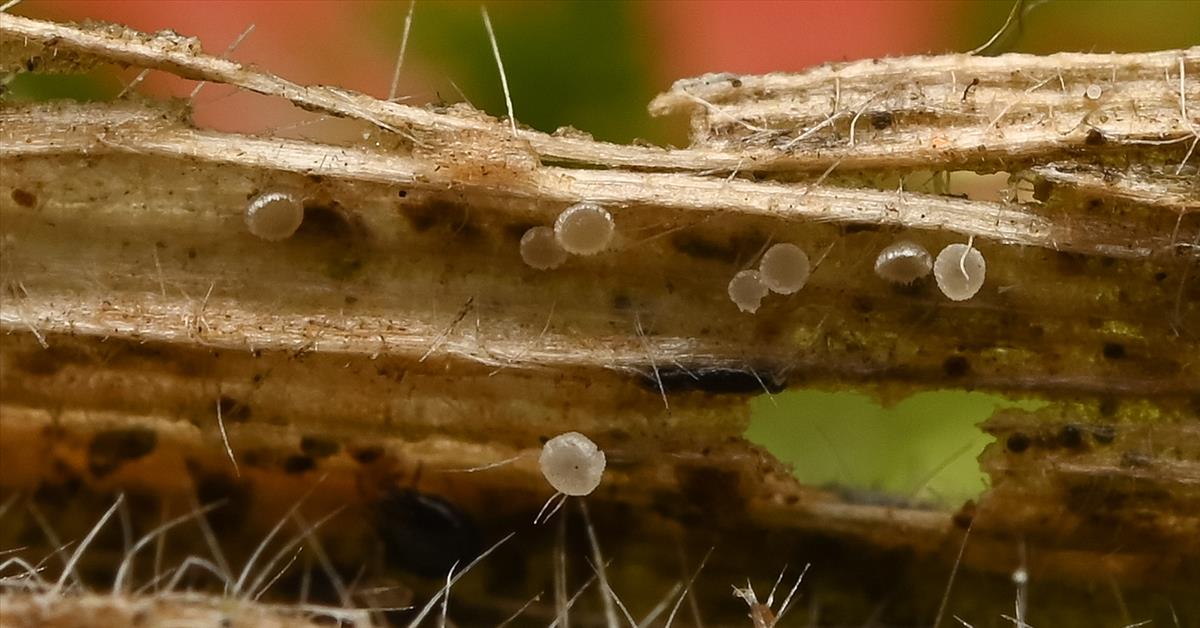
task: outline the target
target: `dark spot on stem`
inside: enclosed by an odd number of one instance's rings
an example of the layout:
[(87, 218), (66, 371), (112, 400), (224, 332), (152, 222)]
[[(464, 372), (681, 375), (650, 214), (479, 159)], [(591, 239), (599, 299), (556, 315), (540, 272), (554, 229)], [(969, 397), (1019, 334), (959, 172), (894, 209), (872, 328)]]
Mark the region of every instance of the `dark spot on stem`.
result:
[(301, 437), (300, 444), (300, 450), (305, 454), (319, 459), (328, 457), (337, 453), (340, 449), (340, 444), (334, 441), (316, 436), (309, 435)]
[(217, 402), (221, 415), (222, 422), (244, 423), (249, 420), (251, 413), (248, 405), (230, 397), (222, 395)]
[(1102, 351), (1104, 357), (1111, 360), (1117, 360), (1125, 358), (1127, 354), (1124, 345), (1118, 343), (1110, 342), (1104, 344)]
[(877, 130), (882, 130), (888, 128), (893, 124), (894, 120), (893, 113), (886, 111), (875, 111), (870, 114), (870, 123), (873, 128)]
[(133, 427), (110, 430), (97, 433), (89, 443), (88, 454), (88, 466), (93, 475), (99, 478), (110, 474), (126, 462), (142, 458), (154, 450), (157, 441), (156, 432), (142, 427)]
[(316, 467), (316, 463), (313, 457), (306, 455), (291, 455), (286, 458), (283, 463), (283, 470), (288, 474), (301, 474), (312, 470)]
[(223, 473), (206, 473), (195, 469), (193, 476), (197, 501), (202, 507), (220, 502), (219, 506), (206, 513), (205, 517), (209, 525), (218, 538), (238, 532), (243, 525), (248, 515), (252, 495), (248, 486)]
[(1015, 453), (1021, 453), (1027, 450), (1031, 444), (1031, 439), (1025, 434), (1021, 432), (1015, 432), (1008, 437), (1006, 441), (1006, 446), (1009, 451)]
[(970, 363), (966, 357), (959, 355), (955, 355), (945, 359), (942, 366), (944, 372), (946, 376), (953, 378), (964, 377), (970, 370)]
[(753, 394), (765, 391), (776, 393), (783, 391), (786, 386), (786, 379), (773, 369), (767, 368), (699, 367), (685, 368), (678, 366), (659, 365), (656, 378), (653, 368), (646, 368), (638, 380), (645, 388), (655, 391), (659, 390), (660, 380), (663, 391), (669, 392), (687, 392), (694, 391), (712, 394)]
[(37, 200), (36, 195), (28, 191), (18, 188), (14, 188), (11, 193), (11, 196), (14, 202), (23, 207), (30, 208), (36, 204)]
[(1078, 426), (1070, 424), (1064, 426), (1060, 429), (1056, 439), (1057, 444), (1067, 449), (1078, 451), (1084, 449), (1085, 445), (1082, 432)]
[(479, 532), (468, 515), (443, 498), (410, 490), (394, 491), (377, 504), (376, 529), (384, 545), (387, 561), (398, 569), (429, 578), (444, 578), (455, 563), (463, 565), (475, 558), (480, 550)]

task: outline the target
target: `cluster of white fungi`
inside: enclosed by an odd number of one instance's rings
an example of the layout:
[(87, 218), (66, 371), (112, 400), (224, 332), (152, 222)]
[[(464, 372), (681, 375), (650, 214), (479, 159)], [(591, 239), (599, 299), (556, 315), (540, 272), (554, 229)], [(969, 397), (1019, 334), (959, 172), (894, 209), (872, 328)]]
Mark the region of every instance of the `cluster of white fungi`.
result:
[(728, 295), (742, 312), (755, 313), (769, 292), (786, 295), (799, 291), (806, 283), (810, 275), (811, 265), (807, 254), (795, 244), (781, 243), (772, 246), (763, 255), (757, 270), (744, 270), (737, 273), (728, 285)]
[(526, 231), (520, 242), (520, 253), (523, 260), (528, 266), (540, 270), (553, 269), (565, 262), (569, 255), (589, 256), (597, 254), (607, 249), (614, 238), (615, 226), (611, 214), (601, 206), (591, 202), (580, 202), (568, 207), (559, 214), (552, 228), (545, 226), (535, 226)]
[[(982, 287), (986, 274), (986, 263), (982, 253), (971, 245), (958, 243), (947, 245), (934, 259), (923, 246), (908, 240), (899, 240), (883, 249), (877, 256), (874, 266), (875, 273), (886, 281), (897, 284), (910, 284), (932, 273), (941, 292), (954, 302), (971, 299)], [(524, 233), (520, 242), (520, 254), (526, 265), (539, 270), (554, 269), (564, 263), (570, 255), (589, 256), (608, 250), (615, 234), (615, 224), (610, 212), (598, 204), (585, 201), (570, 205), (558, 215), (553, 226), (533, 226)], [(779, 243), (770, 247), (762, 256), (757, 269), (745, 269), (735, 274), (727, 286), (728, 297), (742, 312), (755, 313), (769, 293), (788, 295), (797, 292), (807, 283), (812, 269), (810, 261), (803, 249), (793, 243)], [(245, 222), (251, 234), (268, 241), (284, 240), (294, 234), (304, 219), (303, 200), (299, 194), (286, 190), (268, 190), (252, 199), (245, 212)]]
[[(881, 278), (894, 284), (909, 284), (932, 273), (940, 290), (949, 300), (960, 301), (971, 299), (980, 289), (985, 279), (986, 264), (982, 253), (969, 244), (954, 243), (947, 246), (934, 259), (924, 247), (907, 240), (900, 240), (883, 249), (875, 260), (874, 271)], [(565, 262), (569, 255), (595, 255), (607, 249), (613, 240), (615, 227), (612, 215), (602, 207), (592, 202), (580, 202), (563, 209), (552, 227), (536, 226), (526, 230), (520, 242), (520, 254), (526, 265), (539, 270), (553, 269)], [(757, 269), (747, 269), (736, 273), (728, 285), (728, 296), (742, 312), (755, 313), (768, 293), (786, 295), (796, 293), (807, 283), (812, 269), (808, 256), (798, 245), (778, 242), (762, 255)], [(577, 432), (568, 432), (547, 440), (539, 457), (539, 467), (545, 479), (559, 496), (584, 496), (593, 492), (600, 484), (606, 465), (606, 456), (592, 440)], [(294, 234), (304, 219), (303, 197), (291, 190), (270, 190), (258, 194), (247, 207), (244, 219), (250, 233), (267, 241), (280, 241)]]
[[(981, 252), (969, 244), (954, 243), (947, 246), (934, 259), (924, 247), (909, 240), (900, 240), (883, 249), (876, 258), (874, 269), (877, 276), (893, 284), (909, 284), (927, 276), (932, 272), (938, 287), (947, 298), (954, 301), (962, 301), (972, 298), (982, 288), (986, 273), (986, 262)], [(791, 294), (801, 289), (806, 283), (811, 271), (809, 259), (802, 249), (790, 242), (773, 245), (762, 257), (758, 269), (743, 270), (735, 274), (728, 285), (729, 298), (742, 312), (755, 313), (768, 293)]]

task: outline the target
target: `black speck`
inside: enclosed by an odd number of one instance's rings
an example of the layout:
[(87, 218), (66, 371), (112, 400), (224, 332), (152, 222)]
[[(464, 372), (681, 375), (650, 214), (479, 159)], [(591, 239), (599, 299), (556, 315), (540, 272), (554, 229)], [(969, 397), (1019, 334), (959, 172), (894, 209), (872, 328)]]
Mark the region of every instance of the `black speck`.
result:
[(38, 198), (34, 194), (25, 190), (17, 188), (14, 188), (11, 193), (12, 199), (19, 205), (27, 208), (32, 207), (36, 204)]
[(732, 261), (737, 258), (738, 248), (737, 243), (720, 243), (705, 237), (685, 232), (679, 232), (671, 238), (671, 243), (680, 253), (698, 259), (721, 261)]
[(1085, 138), (1085, 144), (1089, 146), (1097, 146), (1104, 145), (1107, 141), (1103, 134), (1098, 129), (1090, 129)]
[(230, 397), (222, 395), (218, 400), (218, 404), (221, 414), (221, 419), (226, 422), (243, 423), (249, 420), (251, 413), (249, 407), (245, 404)]
[(68, 474), (62, 481), (42, 481), (33, 493), (32, 498), (36, 503), (55, 508), (67, 508), (83, 487), (82, 479), (78, 475)]
[(1011, 434), (1006, 441), (1006, 446), (1008, 450), (1014, 453), (1021, 453), (1027, 450), (1031, 444), (1031, 440), (1028, 436), (1021, 432), (1016, 432)]
[(186, 252), (187, 257), (190, 259), (195, 259), (197, 256), (197, 251), (193, 248), (188, 248)]
[(965, 376), (970, 370), (970, 364), (967, 358), (956, 354), (945, 359), (942, 366), (944, 373), (949, 377), (956, 378)]
[(259, 448), (254, 448), (245, 450), (239, 454), (242, 463), (251, 468), (262, 469), (267, 468), (273, 459), (269, 452)]
[(437, 496), (406, 490), (395, 492), (381, 500), (377, 506), (376, 529), (383, 542), (388, 562), (398, 569), (429, 578), (443, 578), (455, 563), (465, 564), (477, 556), (481, 545), (477, 529), (468, 515), (449, 502)]
[(315, 436), (303, 436), (300, 441), (300, 449), (303, 453), (316, 458), (325, 458), (335, 454), (340, 450), (340, 444), (334, 441)]
[(739, 88), (743, 86), (742, 80), (738, 78), (731, 78), (730, 81), (731, 86), (735, 88)]
[(469, 213), (467, 205), (443, 200), (433, 200), (426, 204), (416, 204), (404, 206), (403, 210), (414, 230), (418, 232), (424, 232), (436, 227), (442, 227), (454, 233), (467, 223)]
[(219, 536), (230, 534), (242, 527), (248, 514), (252, 496), (248, 486), (244, 483), (236, 481), (230, 476), (222, 473), (206, 473), (194, 469), (193, 473), (197, 501), (203, 506), (221, 502), (220, 506), (206, 513), (205, 517), (214, 532)]
[(1045, 179), (1038, 179), (1033, 186), (1033, 198), (1038, 201), (1043, 202), (1047, 201), (1050, 197), (1054, 188), (1054, 183)]
[(351, 457), (360, 464), (367, 465), (379, 459), (384, 453), (382, 448), (371, 446), (366, 447), (361, 447), (357, 448), (351, 452)]
[(1155, 273), (1153, 277), (1156, 282), (1161, 282), (1165, 280), (1168, 276), (1166, 272), (1160, 271)]
[(291, 455), (286, 458), (283, 463), (283, 468), (286, 473), (291, 474), (301, 474), (310, 471), (316, 467), (316, 462), (311, 456), (303, 455)]
[(881, 230), (881, 228), (878, 224), (870, 223), (849, 223), (841, 225), (841, 230), (844, 235), (848, 235), (866, 232), (877, 232)]
[(88, 466), (93, 475), (97, 477), (103, 477), (113, 472), (124, 463), (144, 457), (153, 451), (156, 445), (157, 437), (155, 431), (142, 427), (133, 427), (110, 430), (97, 433), (91, 440), (88, 450)]
[(1063, 426), (1059, 431), (1056, 440), (1059, 445), (1065, 448), (1073, 450), (1081, 450), (1085, 447), (1082, 431), (1075, 425), (1068, 424)]
[(400, 198), (406, 198), (408, 194), (408, 190), (401, 189), (397, 191), (397, 196)]
[(973, 500), (967, 500), (952, 517), (953, 524), (963, 530), (969, 529), (976, 515), (977, 507)]
[(1104, 357), (1111, 360), (1117, 360), (1125, 358), (1127, 355), (1124, 345), (1118, 343), (1110, 342), (1104, 344), (1102, 352)]
[(885, 111), (878, 111), (870, 113), (870, 123), (872, 127), (878, 130), (882, 130), (888, 128), (893, 124), (894, 120), (892, 113)]
[(341, 241), (351, 239), (358, 234), (358, 230), (349, 217), (337, 202), (325, 203), (310, 202), (305, 204), (303, 220), (294, 237), (305, 239), (324, 239)]
[(760, 369), (723, 367), (698, 367), (686, 369), (680, 367), (659, 365), (657, 378), (652, 368), (647, 368), (639, 379), (640, 383), (649, 390), (658, 391), (660, 380), (663, 391), (670, 392), (696, 391), (714, 394), (753, 394), (768, 391), (774, 394), (783, 391), (786, 386), (786, 379), (773, 369), (765, 368)]

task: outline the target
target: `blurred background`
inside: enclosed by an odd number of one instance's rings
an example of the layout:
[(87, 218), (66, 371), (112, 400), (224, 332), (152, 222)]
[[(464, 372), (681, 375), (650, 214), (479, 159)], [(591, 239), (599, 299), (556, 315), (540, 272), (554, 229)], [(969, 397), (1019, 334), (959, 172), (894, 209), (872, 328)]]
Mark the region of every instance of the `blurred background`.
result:
[[(822, 63), (872, 57), (968, 51), (987, 42), (1005, 23), (1014, 6), (1012, 0), (741, 2), (695, 1), (627, 2), (619, 1), (487, 2), (519, 121), (546, 132), (570, 125), (608, 141), (686, 145), (686, 121), (649, 119), (645, 103), (677, 79), (709, 72), (758, 73), (801, 70)], [(755, 400), (749, 437), (793, 465), (802, 480), (857, 495), (955, 505), (985, 487), (975, 458), (989, 439), (974, 425), (1011, 400), (965, 391), (923, 393), (886, 409), (863, 393), (800, 391)], [(299, 83), (334, 84), (387, 98), (410, 7), (408, 1), (224, 0), (26, 0), (12, 10), (22, 15), (58, 20), (103, 20), (151, 31), (168, 29), (199, 38), (207, 51), (266, 68)], [(1021, 5), (1020, 21), (984, 53), (1065, 51), (1126, 52), (1200, 45), (1200, 2), (1189, 0), (1030, 0)], [(466, 101), (497, 116), (506, 113), (501, 83), (477, 2), (421, 1), (416, 3), (396, 95), (410, 104)], [(332, 140), (361, 130), (302, 111), (284, 103), (209, 84), (193, 100), (196, 124), (221, 130)], [(67, 77), (18, 76), (9, 86), (13, 98), (113, 99), (135, 79), (135, 69)], [(145, 95), (188, 98), (196, 84), (152, 72), (136, 89)]]

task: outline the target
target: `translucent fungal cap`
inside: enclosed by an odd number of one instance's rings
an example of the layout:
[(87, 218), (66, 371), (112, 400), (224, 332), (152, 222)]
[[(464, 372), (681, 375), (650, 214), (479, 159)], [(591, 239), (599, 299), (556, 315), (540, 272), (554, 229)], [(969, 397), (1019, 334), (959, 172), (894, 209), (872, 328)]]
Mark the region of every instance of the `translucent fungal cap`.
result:
[(597, 488), (601, 481), (606, 464), (606, 456), (592, 440), (577, 432), (567, 432), (550, 439), (544, 446), (539, 459), (540, 469), (548, 482), (557, 492), (572, 496), (581, 496), (589, 494)]
[(755, 313), (760, 306), (762, 300), (768, 293), (768, 289), (764, 284), (760, 276), (760, 272), (755, 270), (744, 270), (739, 272), (733, 277), (728, 286), (728, 293), (730, 298), (742, 312)]
[(566, 260), (568, 253), (560, 245), (557, 240), (553, 229), (546, 226), (536, 226), (527, 230), (522, 237), (520, 243), (520, 253), (523, 260), (528, 266), (540, 270), (546, 270), (556, 268)]
[(984, 283), (986, 272), (986, 262), (981, 252), (965, 244), (957, 243), (946, 246), (938, 255), (933, 266), (933, 272), (938, 286), (945, 296), (954, 301), (962, 301), (972, 298), (980, 289)]
[(304, 216), (303, 204), (297, 196), (288, 192), (276, 191), (267, 191), (254, 198), (246, 209), (245, 222), (250, 232), (257, 237), (270, 241), (278, 241), (290, 237), (299, 228)]
[(771, 291), (780, 294), (791, 294), (801, 289), (808, 280), (810, 273), (810, 261), (804, 251), (794, 244), (786, 243), (781, 243), (773, 246), (765, 252), (760, 262), (759, 271), (762, 283)]
[(1090, 84), (1086, 89), (1084, 94), (1087, 99), (1092, 100), (1098, 100), (1102, 95), (1103, 91), (1101, 86), (1096, 84)]
[(593, 255), (606, 249), (612, 240), (615, 228), (612, 216), (607, 210), (594, 203), (582, 202), (566, 208), (555, 221), (554, 232), (558, 242), (567, 252), (578, 255)]
[(874, 268), (877, 275), (887, 281), (898, 284), (908, 284), (929, 274), (933, 266), (933, 261), (931, 256), (925, 248), (910, 241), (902, 240), (894, 243), (882, 250), (876, 260)]

